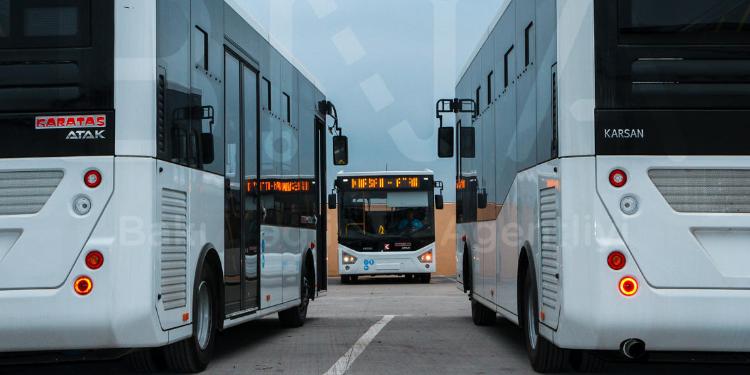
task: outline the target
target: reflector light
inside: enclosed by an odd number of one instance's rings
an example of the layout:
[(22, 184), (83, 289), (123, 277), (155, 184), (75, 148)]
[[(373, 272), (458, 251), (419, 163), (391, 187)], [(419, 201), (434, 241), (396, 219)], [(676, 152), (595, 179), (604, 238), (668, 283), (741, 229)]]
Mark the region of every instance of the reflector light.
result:
[(92, 188), (92, 189), (97, 187), (101, 184), (102, 180), (102, 176), (101, 173), (95, 170), (91, 170), (85, 173), (84, 180), (85, 184), (88, 188)]
[(310, 247), (310, 249), (315, 249), (316, 246), (314, 242), (311, 242)]
[(104, 261), (102, 252), (96, 251), (90, 251), (86, 256), (85, 261), (87, 267), (93, 270), (96, 270), (102, 267)]
[(622, 170), (620, 169), (615, 169), (610, 173), (609, 180), (612, 186), (618, 188), (625, 186), (628, 180), (627, 174)]
[(608, 266), (614, 270), (620, 270), (624, 268), (626, 264), (626, 258), (624, 254), (618, 251), (613, 251), (615, 252), (610, 253), (607, 259)]
[(620, 280), (619, 289), (622, 295), (629, 297), (633, 296), (637, 293), (638, 289), (638, 283), (636, 279), (632, 277), (626, 277)]
[(83, 296), (90, 294), (93, 289), (93, 283), (90, 277), (84, 276), (80, 276), (75, 280), (74, 285), (74, 289), (77, 294)]

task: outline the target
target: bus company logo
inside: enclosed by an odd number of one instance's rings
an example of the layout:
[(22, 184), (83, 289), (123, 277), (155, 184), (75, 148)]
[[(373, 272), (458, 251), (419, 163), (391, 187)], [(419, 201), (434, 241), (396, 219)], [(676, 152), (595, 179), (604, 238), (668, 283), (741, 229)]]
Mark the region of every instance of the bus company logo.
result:
[(645, 139), (645, 129), (604, 129), (604, 137), (607, 139)]
[(87, 128), (105, 128), (107, 124), (107, 120), (106, 115), (78, 115), (74, 116), (38, 116), (35, 120), (35, 129), (64, 129)]
[(93, 131), (80, 130), (76, 131), (70, 131), (65, 139), (68, 140), (93, 140), (106, 139), (104, 132), (104, 130), (95, 130)]

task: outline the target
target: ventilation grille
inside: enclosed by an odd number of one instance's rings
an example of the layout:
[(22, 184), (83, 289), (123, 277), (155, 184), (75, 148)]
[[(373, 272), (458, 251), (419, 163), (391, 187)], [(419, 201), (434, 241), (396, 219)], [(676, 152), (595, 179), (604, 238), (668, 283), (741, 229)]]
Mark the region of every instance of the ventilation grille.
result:
[(187, 300), (187, 253), (188, 243), (187, 238), (188, 234), (187, 225), (187, 196), (186, 192), (162, 189), (161, 218), (161, 296), (164, 309), (168, 310), (185, 307)]
[(38, 213), (45, 205), (60, 183), (65, 173), (59, 170), (53, 171), (32, 171), (0, 172), (0, 215), (25, 215)]
[(559, 230), (558, 207), (558, 190), (555, 188), (549, 188), (540, 191), (540, 214), (541, 248), (542, 252), (541, 259), (541, 291), (542, 303), (546, 310), (552, 310), (557, 312), (559, 305), (559, 269), (560, 265), (559, 252)]
[(668, 203), (675, 211), (685, 213), (750, 213), (750, 170), (685, 169), (657, 169), (649, 171), (649, 176), (659, 191), (664, 197)]

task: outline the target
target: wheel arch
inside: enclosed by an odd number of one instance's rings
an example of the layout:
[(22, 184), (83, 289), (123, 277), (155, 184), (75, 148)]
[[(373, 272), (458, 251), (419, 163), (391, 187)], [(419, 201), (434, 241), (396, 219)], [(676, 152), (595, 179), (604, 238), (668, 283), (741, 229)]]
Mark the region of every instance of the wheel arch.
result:
[(308, 275), (308, 279), (312, 281), (311, 296), (310, 295), (311, 301), (315, 299), (317, 288), (317, 276), (315, 260), (314, 254), (312, 248), (308, 248), (305, 252), (301, 264), (301, 273), (304, 272)]
[(202, 249), (198, 258), (194, 275), (193, 285), (194, 291), (197, 290), (198, 285), (197, 284), (200, 278), (200, 272), (207, 266), (214, 274), (217, 279), (218, 291), (218, 299), (217, 303), (219, 323), (218, 328), (223, 331), (223, 327), (225, 315), (225, 295), (223, 275), (224, 275), (221, 259), (218, 252), (213, 244), (207, 243)]
[(516, 285), (517, 295), (517, 311), (519, 315), (519, 322), (522, 318), (521, 315), (523, 300), (523, 290), (526, 276), (528, 272), (536, 272), (535, 263), (533, 257), (533, 251), (530, 243), (527, 240), (521, 248), (518, 260), (518, 265)]

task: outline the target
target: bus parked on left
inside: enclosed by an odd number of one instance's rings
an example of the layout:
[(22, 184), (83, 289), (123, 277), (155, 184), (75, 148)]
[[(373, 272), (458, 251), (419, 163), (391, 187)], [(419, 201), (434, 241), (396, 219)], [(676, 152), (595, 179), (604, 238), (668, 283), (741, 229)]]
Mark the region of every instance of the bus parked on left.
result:
[(325, 235), (326, 211), (320, 206), (325, 196), (326, 116), (335, 113), (310, 75), (281, 49), (231, 0), (0, 0), (0, 181), (0, 358), (33, 352), (57, 359), (126, 356), (139, 370), (158, 370), (159, 362), (178, 372), (200, 372), (208, 366), (218, 331), (276, 312), (285, 326), (301, 326), (305, 321), (308, 303), (326, 289)]

